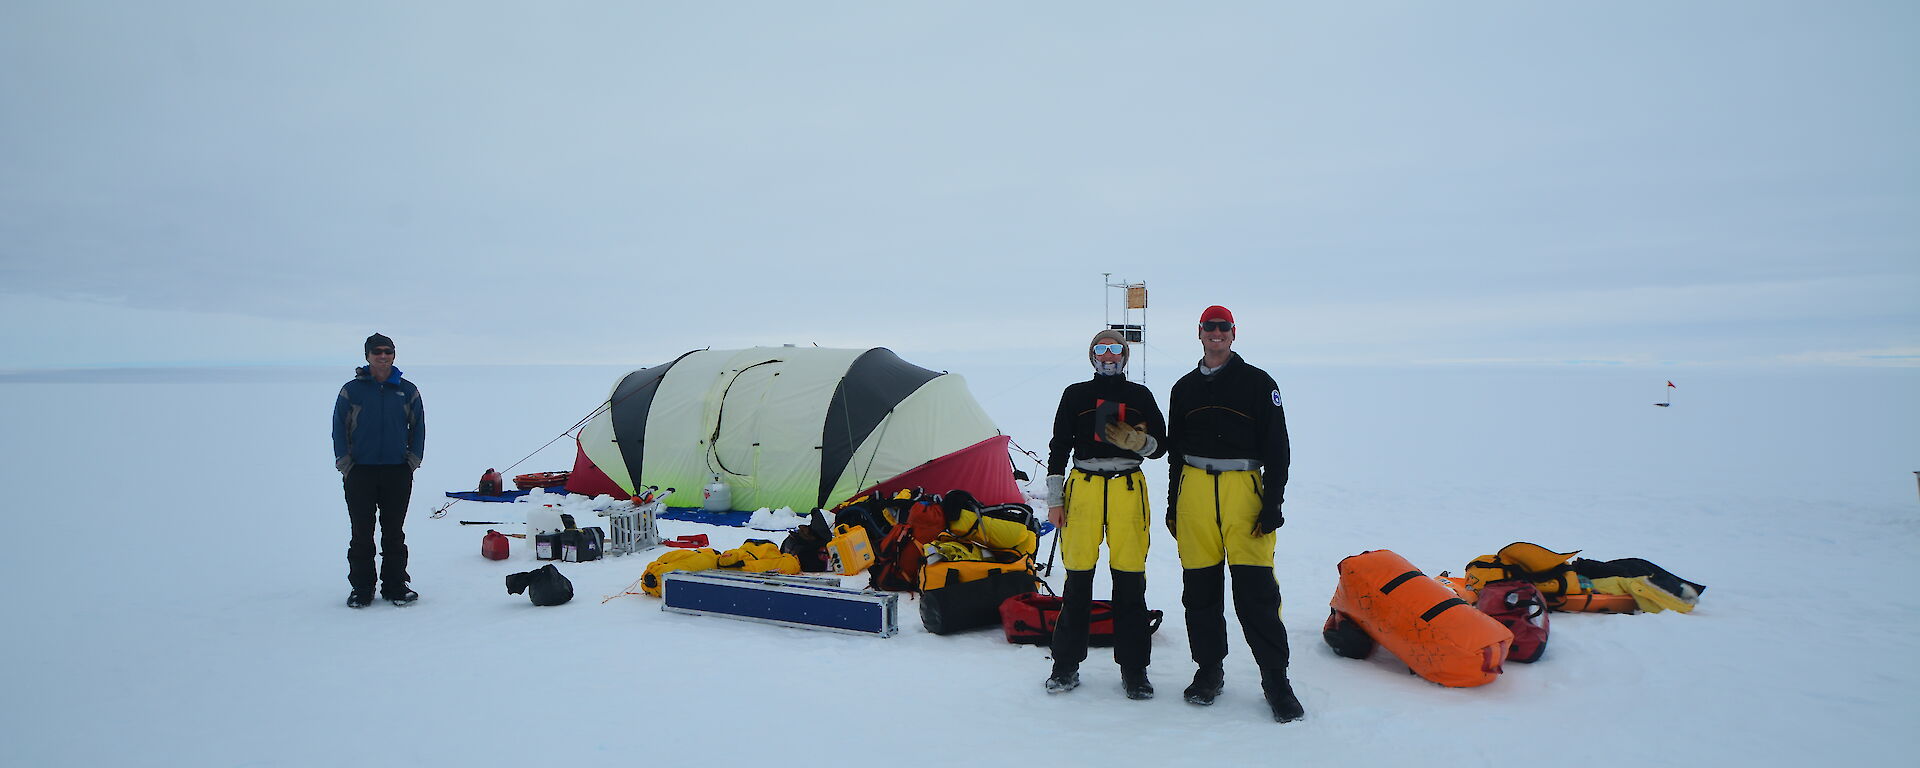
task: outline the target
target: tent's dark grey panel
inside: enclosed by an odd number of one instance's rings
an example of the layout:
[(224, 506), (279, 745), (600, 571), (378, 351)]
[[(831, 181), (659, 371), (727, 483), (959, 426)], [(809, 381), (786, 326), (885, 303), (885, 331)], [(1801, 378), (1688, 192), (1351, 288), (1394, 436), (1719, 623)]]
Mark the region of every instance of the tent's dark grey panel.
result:
[(689, 351), (669, 363), (635, 371), (623, 378), (610, 398), (610, 419), (614, 434), (613, 441), (617, 445), (631, 481), (636, 489), (641, 487), (646, 427), (652, 402), (662, 380), (673, 366), (693, 352)]
[(846, 468), (855, 451), (892, 409), (927, 382), (943, 374), (910, 364), (886, 348), (874, 348), (857, 357), (833, 394), (823, 427), (819, 498), (816, 504), (824, 505), (834, 483)]

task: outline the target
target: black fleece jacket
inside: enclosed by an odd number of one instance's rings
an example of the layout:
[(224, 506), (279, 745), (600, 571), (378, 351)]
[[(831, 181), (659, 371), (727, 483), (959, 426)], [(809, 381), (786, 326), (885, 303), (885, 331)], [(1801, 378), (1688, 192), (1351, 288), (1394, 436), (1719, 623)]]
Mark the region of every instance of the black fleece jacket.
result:
[[(1048, 471), (1050, 475), (1064, 475), (1071, 458), (1156, 458), (1164, 453), (1167, 440), (1165, 422), (1150, 390), (1119, 375), (1107, 376), (1095, 375), (1089, 380), (1069, 385), (1064, 391), (1054, 420), (1053, 433), (1049, 446)], [(1126, 405), (1128, 423), (1144, 428), (1158, 444), (1150, 454), (1144, 457), (1105, 442), (1104, 425), (1093, 424), (1097, 404), (1100, 400), (1117, 401)]]
[(1172, 421), (1167, 456), (1170, 473), (1168, 511), (1173, 512), (1185, 455), (1222, 459), (1256, 459), (1262, 462), (1263, 508), (1276, 517), (1282, 502), (1290, 464), (1290, 444), (1281, 396), (1273, 378), (1261, 369), (1246, 363), (1237, 353), (1230, 353), (1229, 360), (1211, 375), (1202, 374), (1197, 367), (1175, 382), (1170, 398)]

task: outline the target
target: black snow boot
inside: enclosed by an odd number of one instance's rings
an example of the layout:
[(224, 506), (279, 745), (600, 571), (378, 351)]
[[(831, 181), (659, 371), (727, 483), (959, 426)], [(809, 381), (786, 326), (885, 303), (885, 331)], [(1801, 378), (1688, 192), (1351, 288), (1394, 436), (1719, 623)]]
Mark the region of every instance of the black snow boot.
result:
[(1276, 677), (1263, 679), (1262, 686), (1265, 697), (1270, 707), (1275, 721), (1282, 723), (1297, 721), (1305, 717), (1304, 710), (1286, 677), (1282, 675)]
[(371, 602), (372, 597), (369, 593), (355, 592), (351, 592), (346, 602), (347, 606), (351, 608), (363, 608)]
[(1184, 691), (1185, 700), (1189, 703), (1202, 706), (1210, 706), (1224, 687), (1224, 672), (1221, 666), (1203, 666), (1196, 671), (1193, 681)]
[(411, 605), (419, 599), (418, 593), (411, 590), (406, 590), (400, 593), (386, 595), (386, 597), (393, 605), (402, 607)]
[(1079, 685), (1080, 679), (1076, 665), (1056, 663), (1051, 674), (1045, 683), (1045, 688), (1048, 694), (1064, 693), (1072, 690)]
[(1145, 668), (1122, 669), (1122, 681), (1123, 689), (1127, 698), (1135, 700), (1144, 700), (1154, 698), (1154, 689), (1148, 678)]

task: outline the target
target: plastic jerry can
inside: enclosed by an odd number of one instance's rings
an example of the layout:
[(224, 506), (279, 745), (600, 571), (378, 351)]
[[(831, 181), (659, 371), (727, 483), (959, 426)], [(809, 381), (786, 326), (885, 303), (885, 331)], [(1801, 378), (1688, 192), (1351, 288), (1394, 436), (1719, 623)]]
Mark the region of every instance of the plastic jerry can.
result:
[(731, 492), (729, 486), (720, 480), (719, 475), (713, 475), (713, 481), (703, 489), (703, 510), (713, 512), (723, 512), (732, 510)]
[[(560, 511), (552, 505), (544, 505), (522, 504), (527, 508), (526, 539), (535, 540), (538, 535), (557, 533), (565, 529)], [(542, 559), (553, 559), (544, 557)]]

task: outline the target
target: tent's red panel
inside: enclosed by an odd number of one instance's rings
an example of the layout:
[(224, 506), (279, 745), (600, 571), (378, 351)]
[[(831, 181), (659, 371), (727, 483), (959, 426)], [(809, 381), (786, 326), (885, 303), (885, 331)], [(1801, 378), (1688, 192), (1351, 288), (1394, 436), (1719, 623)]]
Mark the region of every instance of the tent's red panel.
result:
[(999, 435), (930, 461), (854, 495), (876, 492), (884, 496), (901, 489), (918, 487), (929, 493), (943, 494), (955, 489), (968, 490), (981, 504), (1026, 503), (1026, 498), (1017, 485), (1008, 453), (1009, 436)]
[(565, 485), (565, 490), (570, 493), (590, 496), (607, 495), (623, 500), (629, 499), (630, 495), (622, 489), (606, 474), (597, 467), (587, 456), (576, 437), (576, 461)]

